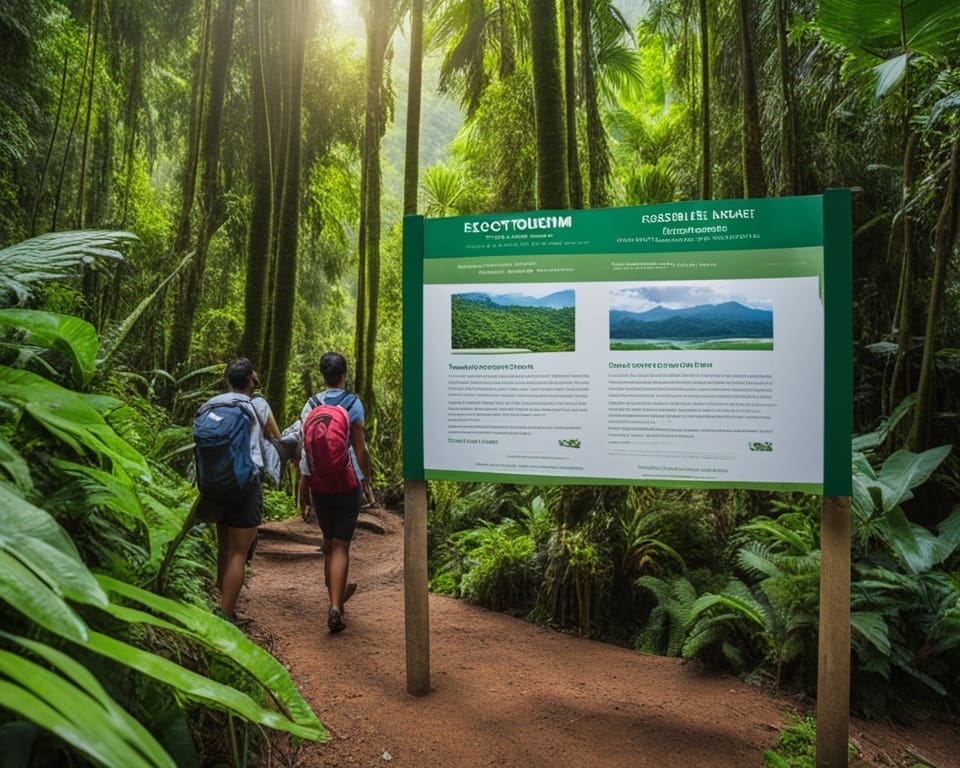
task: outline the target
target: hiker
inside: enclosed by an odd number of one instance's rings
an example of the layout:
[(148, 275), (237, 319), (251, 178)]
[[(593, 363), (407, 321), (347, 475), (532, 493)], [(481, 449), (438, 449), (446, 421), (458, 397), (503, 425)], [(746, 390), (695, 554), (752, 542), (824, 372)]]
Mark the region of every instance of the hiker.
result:
[[(246, 565), (256, 539), (263, 512), (263, 500), (260, 476), (264, 469), (264, 439), (279, 439), (280, 432), (268, 402), (262, 397), (253, 394), (261, 382), (249, 359), (240, 357), (227, 365), (225, 376), (231, 391), (212, 397), (199, 409), (194, 431), (198, 462), (198, 484), (201, 494), (197, 512), (198, 519), (216, 521), (217, 537), (217, 571), (216, 588), (220, 590), (220, 606), (214, 611), (222, 618), (237, 624), (236, 603), (244, 582)], [(241, 452), (233, 460), (230, 482), (213, 476), (213, 459), (204, 459), (203, 420), (217, 424), (229, 422), (231, 413), (237, 416), (244, 432), (238, 444), (228, 447), (231, 452)], [(234, 479), (233, 475), (245, 467), (249, 467), (249, 478)]]
[[(370, 460), (364, 432), (364, 408), (359, 398), (345, 390), (347, 363), (343, 355), (335, 352), (327, 352), (321, 356), (319, 366), (326, 388), (309, 399), (301, 411), (303, 443), (301, 463), (301, 499), (308, 493), (323, 536), (324, 575), (330, 603), (327, 623), (331, 634), (345, 629), (343, 618), (344, 605), (356, 588), (356, 584), (348, 584), (349, 552), (363, 498), (373, 504), (374, 498), (370, 483)], [(342, 461), (338, 456), (337, 437), (344, 443), (341, 450), (344, 455)], [(322, 431), (317, 425), (323, 423)]]

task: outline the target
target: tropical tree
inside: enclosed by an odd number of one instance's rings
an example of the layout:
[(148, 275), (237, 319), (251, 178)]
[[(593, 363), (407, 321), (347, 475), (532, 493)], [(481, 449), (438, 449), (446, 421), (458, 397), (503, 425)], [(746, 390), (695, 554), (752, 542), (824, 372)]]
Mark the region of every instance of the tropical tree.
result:
[(535, 111), (537, 162), (537, 202), (540, 209), (563, 209), (569, 207), (569, 178), (567, 170), (566, 132), (564, 110), (563, 80), (561, 74), (557, 8), (555, 0), (529, 0), (531, 27), (531, 54)]
[(198, 124), (190, 129), (198, 138), (191, 145), (187, 172), (184, 177), (184, 193), (177, 236), (174, 243), (175, 253), (181, 254), (187, 250), (196, 185), (199, 181), (199, 220), (193, 240), (193, 256), (190, 267), (184, 272), (176, 293), (167, 362), (167, 369), (177, 370), (189, 359), (195, 314), (194, 309), (200, 304), (210, 241), (225, 219), (219, 159), (220, 154), (223, 116), (232, 47), (236, 0), (221, 0), (213, 18), (204, 17), (204, 28), (210, 26), (210, 33), (202, 35), (202, 44), (211, 48), (210, 54), (202, 50), (196, 76), (200, 81), (193, 87), (200, 104), (196, 106)]
[[(817, 18), (823, 37), (844, 47), (855, 73), (869, 71), (874, 75), (876, 97), (881, 98), (897, 94), (893, 108), (898, 111), (903, 127), (903, 155), (900, 197), (900, 239), (902, 252), (898, 293), (893, 322), (898, 344), (888, 402), (888, 410), (912, 389), (910, 383), (913, 332), (917, 312), (915, 283), (918, 270), (917, 258), (918, 236), (914, 226), (917, 214), (913, 199), (918, 181), (916, 176), (917, 154), (921, 148), (921, 135), (915, 128), (916, 74), (932, 61), (937, 65), (956, 59), (958, 35), (960, 31), (960, 12), (955, 5), (924, 2), (903, 3), (898, 0), (872, 0), (866, 5), (845, 0), (830, 0), (820, 4)], [(925, 424), (929, 417), (928, 390), (920, 423)], [(934, 338), (924, 337), (924, 347), (930, 347), (936, 342)], [(956, 234), (954, 229), (954, 237), (942, 244), (942, 248), (950, 249)], [(939, 305), (943, 295), (931, 296), (931, 303)], [(916, 440), (926, 431), (924, 426), (913, 436)]]
[(380, 148), (387, 121), (388, 93), (384, 78), (386, 62), (392, 36), (399, 22), (400, 4), (395, 0), (365, 0), (363, 10), (366, 33), (366, 96), (361, 173), (361, 201), (359, 231), (356, 306), (356, 328), (354, 358), (354, 385), (371, 416), (368, 422), (375, 432), (377, 418), (374, 391), (374, 366), (377, 341), (381, 263), (381, 189)]

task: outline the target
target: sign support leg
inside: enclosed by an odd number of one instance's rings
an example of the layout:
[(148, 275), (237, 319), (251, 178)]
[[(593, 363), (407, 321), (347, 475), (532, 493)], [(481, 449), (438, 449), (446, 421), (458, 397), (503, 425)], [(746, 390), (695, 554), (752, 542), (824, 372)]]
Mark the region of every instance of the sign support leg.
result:
[(430, 692), (429, 637), (427, 558), (427, 510), (426, 485), (424, 480), (405, 480), (404, 497), (404, 528), (403, 535), (405, 632), (407, 691), (414, 696), (422, 696)]
[(817, 704), (816, 768), (836, 768), (848, 765), (847, 749), (849, 730), (850, 671), (851, 646), (850, 635), (851, 537), (850, 496), (824, 496), (823, 501), (821, 523), (821, 566)]

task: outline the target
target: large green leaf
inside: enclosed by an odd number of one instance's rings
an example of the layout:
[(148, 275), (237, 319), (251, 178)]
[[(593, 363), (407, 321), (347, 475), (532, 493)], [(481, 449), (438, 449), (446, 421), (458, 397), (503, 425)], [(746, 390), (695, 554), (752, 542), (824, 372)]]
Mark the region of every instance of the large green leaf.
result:
[(944, 445), (923, 452), (919, 454), (904, 450), (897, 451), (887, 458), (877, 476), (875, 484), (882, 492), (883, 511), (887, 512), (899, 504), (912, 498), (911, 490), (925, 482), (951, 451), (952, 446)]
[(909, 522), (902, 510), (898, 507), (887, 512), (885, 516), (887, 542), (910, 573), (919, 574), (928, 571), (948, 558), (956, 548), (957, 544), (949, 538), (937, 536), (926, 528)]
[(294, 722), (313, 728), (322, 730), (322, 726), (309, 706), (303, 699), (285, 668), (271, 655), (254, 643), (241, 631), (206, 611), (169, 599), (101, 574), (97, 578), (104, 590), (113, 596), (119, 596), (140, 604), (179, 623), (175, 625), (152, 614), (119, 606), (114, 599), (107, 609), (112, 615), (125, 621), (151, 624), (188, 636), (229, 657), (267, 690)]
[(24, 342), (40, 345), (64, 354), (71, 362), (77, 372), (80, 383), (85, 388), (93, 377), (95, 361), (99, 343), (97, 332), (91, 324), (78, 317), (34, 310), (20, 309), (0, 309), (0, 329), (13, 327), (25, 335)]
[(26, 459), (0, 434), (0, 469), (4, 470), (21, 492), (30, 492), (33, 488), (33, 484), (29, 466)]
[(960, 4), (941, 0), (821, 0), (818, 4), (817, 21), (821, 33), (826, 40), (873, 57), (883, 59), (906, 52), (916, 52), (934, 56), (946, 55), (956, 51), (957, 41), (960, 36)]
[(83, 395), (60, 386), (28, 371), (0, 366), (0, 399), (18, 406), (28, 413), (45, 429), (79, 453), (90, 453), (108, 458), (112, 462), (120, 465), (130, 473), (143, 479), (149, 479), (150, 473), (145, 459), (108, 425), (94, 403), (99, 407), (105, 405), (102, 397), (90, 399)]
[(193, 672), (165, 658), (96, 632), (90, 632), (84, 647), (90, 650), (138, 671), (175, 689), (181, 695), (198, 702), (209, 708), (234, 712), (249, 721), (311, 740), (324, 740), (328, 738), (325, 730), (319, 725), (313, 726), (293, 722), (278, 712), (262, 707), (247, 694)]
[(78, 276), (81, 267), (92, 263), (98, 258), (122, 259), (122, 255), (111, 247), (121, 242), (138, 239), (130, 232), (89, 230), (56, 232), (49, 233), (0, 249), (0, 301), (6, 301), (11, 293), (16, 301), (22, 303), (31, 296), (34, 285), (54, 279)]
[[(78, 703), (84, 707), (83, 720), (87, 720), (87, 712), (92, 709), (97, 713), (95, 725), (98, 733), (91, 735), (101, 741), (116, 736), (144, 757), (143, 764), (163, 768), (175, 768), (175, 763), (147, 729), (109, 696), (100, 683), (88, 669), (61, 651), (39, 642), (26, 638), (0, 633), (4, 638), (27, 649), (61, 672), (68, 680), (49, 673), (38, 676), (31, 673), (20, 677), (20, 683), (32, 693), (47, 700), (53, 707), (69, 716), (72, 712), (66, 711), (71, 703)], [(110, 732), (108, 737), (104, 737), (103, 730)], [(16, 663), (8, 660), (9, 665)]]
[(106, 595), (82, 561), (71, 539), (50, 514), (32, 505), (0, 482), (0, 598), (38, 624), (55, 633), (77, 640), (85, 637), (86, 627), (63, 598), (102, 607), (108, 603)]
[(0, 599), (32, 621), (54, 633), (75, 641), (83, 641), (86, 637), (87, 629), (85, 624), (54, 589), (51, 582), (41, 577), (4, 549), (0, 549)]
[(124, 733), (117, 728), (116, 720), (95, 698), (55, 673), (22, 657), (0, 649), (0, 673), (12, 682), (0, 681), (0, 704), (59, 736), (104, 765), (120, 768), (153, 768), (171, 766), (172, 762), (161, 748), (157, 754), (152, 754), (153, 750), (142, 750), (147, 744), (131, 744)]
[[(5, 537), (31, 537), (40, 539), (80, 562), (79, 554), (71, 538), (48, 512), (35, 506), (0, 481), (0, 541)], [(105, 597), (102, 602), (106, 602)]]

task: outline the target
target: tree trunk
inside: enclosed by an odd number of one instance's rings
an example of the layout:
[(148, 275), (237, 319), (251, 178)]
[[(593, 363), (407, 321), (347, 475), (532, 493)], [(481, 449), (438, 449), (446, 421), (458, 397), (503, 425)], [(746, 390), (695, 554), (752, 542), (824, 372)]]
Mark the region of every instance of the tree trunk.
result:
[(594, 209), (609, 206), (610, 155), (605, 131), (600, 113), (596, 83), (591, 16), (591, 0), (580, 0), (579, 17), (581, 55), (580, 60), (583, 88), (583, 98), (586, 117), (587, 151), (589, 190), (589, 206)]
[(764, 176), (759, 108), (757, 90), (756, 59), (754, 39), (755, 14), (752, 0), (738, 0), (738, 13), (740, 25), (741, 54), (742, 140), (741, 144), (744, 196), (748, 198), (766, 197), (766, 185)]
[(946, 279), (947, 267), (957, 241), (958, 221), (960, 217), (960, 193), (958, 189), (958, 178), (960, 159), (960, 139), (955, 139), (951, 149), (948, 179), (936, 228), (934, 263), (926, 321), (923, 351), (914, 419), (904, 448), (917, 453), (924, 451), (929, 447), (932, 418), (936, 403), (936, 340), (940, 310), (942, 305), (947, 283)]
[(712, 199), (712, 184), (710, 138), (710, 88), (709, 65), (709, 30), (706, 0), (699, 0), (700, 55), (701, 87), (700, 131), (702, 163), (701, 192), (702, 199), (707, 200)]
[(371, 417), (368, 422), (374, 430), (376, 423), (375, 411), (374, 368), (377, 333), (380, 271), (381, 201), (380, 146), (385, 128), (384, 78), (386, 55), (395, 22), (396, 7), (392, 0), (368, 0), (365, 11), (367, 69), (366, 98), (361, 188), (361, 202), (357, 302), (357, 322), (355, 352), (355, 388)]
[(284, 122), (285, 132), (283, 138), (282, 196), (279, 202), (275, 260), (271, 333), (269, 340), (269, 367), (266, 388), (271, 405), (278, 422), (286, 423), (285, 406), (294, 312), (296, 304), (296, 286), (298, 257), (300, 160), (301, 156), (302, 100), (303, 72), (307, 34), (310, 28), (308, 0), (297, 0), (290, 4), (286, 21), (288, 45), (284, 46), (288, 55), (284, 107)]
[(578, 210), (583, 208), (583, 193), (578, 154), (576, 109), (577, 101), (575, 47), (575, 11), (574, 0), (563, 0), (564, 83), (567, 160), (567, 171), (569, 182), (570, 205)]
[(200, 132), (201, 136), (199, 164), (200, 174), (200, 224), (197, 229), (193, 260), (183, 272), (175, 299), (175, 310), (171, 332), (171, 369), (175, 370), (190, 360), (190, 348), (196, 312), (201, 302), (206, 261), (210, 240), (223, 221), (223, 204), (219, 187), (219, 151), (222, 131), (223, 111), (231, 52), (236, 0), (221, 0), (214, 21), (212, 35), (212, 59), (210, 65), (209, 93)]
[(897, 337), (898, 346), (890, 386), (890, 400), (886, 406), (889, 414), (911, 389), (911, 351), (913, 338), (914, 262), (913, 224), (908, 204), (908, 200), (913, 174), (913, 163), (914, 155), (919, 138), (918, 134), (908, 129), (903, 160), (901, 187), (901, 204), (902, 246), (903, 250), (897, 297), (894, 315), (894, 331)]
[(789, 8), (789, 0), (776, 0), (777, 45), (783, 105), (781, 116), (781, 172), (779, 193), (785, 197), (800, 194), (797, 153), (797, 140), (795, 110), (790, 68), (786, 24)]
[(405, 147), (403, 214), (416, 214), (417, 208), (419, 181), (419, 151), (421, 104), (423, 54), (423, 0), (412, 0), (410, 15), (410, 50)]
[[(204, 114), (208, 60), (209, 42), (211, 31), (212, 0), (205, 0), (203, 21), (200, 36), (197, 66), (192, 87), (187, 146), (187, 154), (182, 174), (180, 207), (177, 223), (177, 228), (172, 250), (177, 262), (186, 253), (190, 245), (192, 228), (191, 224), (196, 192), (200, 153), (201, 121)], [(177, 342), (171, 337), (165, 356), (165, 366), (168, 371), (176, 371), (187, 358), (189, 350), (174, 346)]]
[(41, 171), (38, 179), (36, 195), (31, 216), (30, 231), (30, 238), (36, 235), (37, 220), (46, 178), (52, 158), (57, 134), (59, 129), (65, 95), (69, 56), (64, 54), (62, 73), (55, 117), (53, 121), (50, 139), (44, 157)]
[(499, 19), (499, 41), (500, 45), (499, 56), (499, 77), (501, 82), (505, 82), (512, 77), (516, 69), (516, 62), (515, 45), (512, 22), (508, 15), (509, 3), (501, 0), (498, 5)]
[[(92, 45), (90, 57), (91, 64), (89, 81), (87, 85), (87, 95), (82, 147), (80, 157), (75, 224), (76, 229), (82, 229), (85, 223), (84, 214), (84, 209), (87, 165), (93, 112), (93, 97), (96, 80), (96, 67), (102, 9), (102, 0), (93, 0), (91, 7)], [(90, 270), (84, 270), (86, 275)]]
[(255, 0), (251, 5), (251, 54), (252, 65), (251, 81), (252, 103), (252, 195), (247, 255), (244, 309), (244, 330), (238, 352), (254, 361), (263, 361), (265, 317), (268, 300), (267, 288), (272, 242), (274, 207), (274, 139), (271, 127), (271, 112), (267, 95), (268, 91), (266, 30), (264, 26), (262, 0)]
[(557, 8), (555, 0), (528, 0), (531, 26), (531, 53), (533, 76), (536, 132), (538, 208), (543, 209), (565, 209), (569, 207), (569, 181), (567, 171), (567, 158), (563, 92), (559, 49)]

